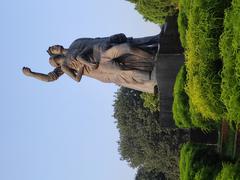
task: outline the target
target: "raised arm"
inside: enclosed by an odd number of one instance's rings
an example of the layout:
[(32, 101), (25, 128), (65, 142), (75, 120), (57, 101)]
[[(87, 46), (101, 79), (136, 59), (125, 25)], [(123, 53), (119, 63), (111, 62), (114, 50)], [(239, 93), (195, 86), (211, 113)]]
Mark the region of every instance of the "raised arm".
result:
[(47, 82), (51, 82), (56, 80), (63, 74), (65, 73), (62, 71), (60, 67), (55, 68), (52, 72), (50, 72), (47, 74), (40, 73), (34, 72), (32, 72), (30, 68), (26, 67), (22, 67), (24, 68), (22, 70), (25, 75), (31, 77), (35, 78), (39, 80)]

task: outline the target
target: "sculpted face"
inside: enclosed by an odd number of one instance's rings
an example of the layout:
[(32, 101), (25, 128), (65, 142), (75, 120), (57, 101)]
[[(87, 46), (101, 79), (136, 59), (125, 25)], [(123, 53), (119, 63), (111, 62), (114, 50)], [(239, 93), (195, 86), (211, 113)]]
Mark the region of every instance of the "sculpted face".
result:
[(63, 54), (63, 50), (64, 50), (63, 46), (59, 45), (56, 45), (49, 47), (50, 48), (46, 51), (51, 55), (56, 55)]
[(60, 67), (64, 60), (63, 56), (59, 55), (54, 55), (50, 57), (49, 60), (50, 65), (52, 65), (54, 67)]

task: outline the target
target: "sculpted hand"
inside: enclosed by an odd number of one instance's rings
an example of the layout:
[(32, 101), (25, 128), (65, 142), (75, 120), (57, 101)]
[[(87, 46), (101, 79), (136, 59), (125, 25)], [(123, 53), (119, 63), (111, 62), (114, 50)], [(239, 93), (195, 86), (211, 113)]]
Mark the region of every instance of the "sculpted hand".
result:
[(90, 63), (88, 66), (88, 67), (90, 70), (94, 70), (98, 68), (98, 64), (96, 64)]
[(31, 76), (32, 73), (31, 69), (27, 67), (23, 67), (22, 70), (23, 74), (27, 76)]
[(85, 65), (85, 69), (89, 74), (89, 72), (98, 68), (98, 64), (87, 64), (89, 65)]
[[(81, 64), (85, 66), (85, 68), (87, 71), (88, 73), (90, 70), (94, 70), (98, 68), (98, 63), (92, 63), (91, 61), (94, 61), (94, 59), (92, 59), (91, 57), (90, 62), (89, 62), (80, 56), (79, 55), (73, 60), (76, 60), (81, 63)], [(74, 58), (73, 56), (72, 58)]]

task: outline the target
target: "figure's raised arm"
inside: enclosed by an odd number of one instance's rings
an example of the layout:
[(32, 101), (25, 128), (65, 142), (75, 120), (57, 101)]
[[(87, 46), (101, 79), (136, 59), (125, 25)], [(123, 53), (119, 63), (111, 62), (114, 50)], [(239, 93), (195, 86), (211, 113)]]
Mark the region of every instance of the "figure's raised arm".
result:
[(56, 80), (63, 74), (65, 73), (61, 70), (61, 68), (59, 67), (55, 68), (52, 72), (50, 72), (47, 74), (40, 73), (36, 72), (32, 72), (30, 68), (26, 67), (23, 67), (22, 70), (25, 75), (31, 77), (35, 78), (39, 80), (47, 82), (51, 82)]

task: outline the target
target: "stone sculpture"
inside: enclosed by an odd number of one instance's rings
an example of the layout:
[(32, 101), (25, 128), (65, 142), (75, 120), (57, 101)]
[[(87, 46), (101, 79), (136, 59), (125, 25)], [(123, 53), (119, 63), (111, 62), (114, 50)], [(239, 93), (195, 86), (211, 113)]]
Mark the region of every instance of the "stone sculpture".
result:
[(93, 78), (106, 83), (114, 83), (118, 85), (134, 89), (145, 92), (153, 93), (157, 83), (155, 75), (154, 60), (155, 55), (158, 49), (159, 35), (140, 38), (135, 38), (127, 37), (122, 33), (108, 37), (100, 38), (81, 38), (76, 40), (66, 49), (60, 45), (56, 45), (49, 47), (48, 52), (50, 56), (49, 63), (55, 68), (52, 72), (45, 74), (34, 72), (28, 67), (23, 67), (23, 73), (28, 76), (44, 81), (49, 82), (56, 80), (65, 73), (73, 79), (78, 82), (80, 81), (83, 75)]

